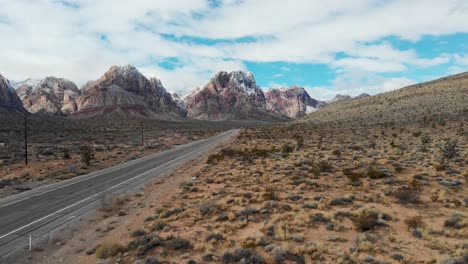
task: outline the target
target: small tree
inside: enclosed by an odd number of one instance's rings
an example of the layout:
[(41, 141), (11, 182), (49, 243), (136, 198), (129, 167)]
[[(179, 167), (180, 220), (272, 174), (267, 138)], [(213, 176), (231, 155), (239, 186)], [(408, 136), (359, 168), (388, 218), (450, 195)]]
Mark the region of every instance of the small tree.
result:
[(65, 147), (63, 150), (63, 159), (67, 160), (72, 158), (71, 157), (71, 156), (68, 148)]
[(94, 149), (91, 146), (87, 145), (88, 146), (83, 146), (81, 149), (81, 161), (84, 165), (89, 166), (91, 162), (95, 157)]
[(302, 136), (298, 135), (295, 136), (296, 144), (296, 150), (299, 150), (303, 148), (304, 146), (304, 140)]
[(429, 148), (429, 144), (431, 143), (431, 139), (429, 135), (427, 134), (423, 134), (420, 139), (421, 143), (421, 151), (426, 152), (427, 152)]

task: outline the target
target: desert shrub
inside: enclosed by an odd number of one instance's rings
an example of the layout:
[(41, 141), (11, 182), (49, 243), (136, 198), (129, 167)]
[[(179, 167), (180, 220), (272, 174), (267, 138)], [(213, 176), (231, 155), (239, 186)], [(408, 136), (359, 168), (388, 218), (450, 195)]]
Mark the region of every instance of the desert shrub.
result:
[(262, 197), (266, 200), (279, 200), (278, 192), (276, 188), (272, 185), (265, 187), (264, 191), (262, 195)]
[(423, 184), (419, 181), (415, 179), (413, 179), (410, 183), (409, 185), (412, 190), (416, 193), (420, 194), (422, 192), (423, 188)]
[(347, 197), (338, 197), (340, 198), (336, 198), (330, 201), (330, 205), (333, 206), (344, 205), (348, 205), (352, 203), (353, 201), (353, 200)]
[(404, 169), (400, 164), (395, 164), (394, 167), (395, 171), (398, 173), (402, 172)]
[[(154, 222), (151, 226), (151, 230), (154, 231), (160, 231), (164, 229), (166, 227), (170, 227), (169, 225), (164, 222), (161, 221), (158, 221)], [(151, 221), (155, 220), (152, 218), (154, 217), (149, 217), (149, 218), (154, 220), (149, 220)], [(148, 218), (145, 220), (146, 221)]]
[(221, 234), (217, 233), (213, 233), (215, 234), (210, 234), (206, 237), (205, 241), (208, 242), (212, 241), (213, 240), (217, 242), (217, 241), (224, 240), (224, 238)]
[(376, 228), (379, 224), (379, 212), (371, 209), (364, 209), (355, 217), (354, 221), (356, 228), (360, 231), (368, 231)]
[(315, 222), (326, 223), (330, 221), (330, 218), (327, 217), (322, 214), (324, 213), (316, 213), (311, 215), (310, 214), (310, 218), (311, 222)]
[(163, 213), (161, 215), (162, 218), (168, 218), (174, 215), (180, 214), (181, 213), (185, 211), (185, 209), (183, 208), (175, 208), (177, 209), (170, 210)]
[(296, 150), (299, 150), (303, 148), (304, 146), (304, 140), (302, 136), (297, 135), (294, 137), (296, 141)]
[(146, 257), (145, 264), (159, 264), (161, 263), (157, 258), (153, 257), (148, 257), (147, 259)]
[(408, 229), (415, 237), (422, 238), (422, 232), (427, 226), (425, 222), (423, 220), (422, 216), (415, 216), (407, 219), (405, 221), (408, 227)]
[(63, 151), (62, 156), (63, 154), (63, 159), (67, 160), (70, 159), (71, 159), (71, 157), (70, 152), (68, 148), (64, 148)]
[(440, 148), (442, 154), (444, 158), (448, 159), (452, 159), (457, 156), (458, 156), (458, 152), (457, 147), (458, 142), (455, 140), (450, 140), (445, 142), (443, 147)]
[(288, 143), (284, 143), (282, 146), (282, 148), (281, 148), (283, 153), (290, 153), (294, 151), (294, 147)]
[(112, 244), (101, 245), (96, 248), (96, 250), (95, 254), (98, 259), (105, 259), (116, 256), (119, 254), (124, 253), (126, 250), (126, 248), (120, 244), (114, 243)]
[(327, 162), (328, 161), (323, 160), (321, 161), (317, 164), (317, 166), (319, 170), (319, 171), (324, 172), (331, 172), (333, 168), (334, 167)]
[(466, 223), (465, 224), (463, 215), (459, 214), (453, 214), (450, 219), (448, 219), (444, 222), (444, 226), (447, 227), (456, 229), (460, 229), (465, 227)]
[(263, 149), (254, 148), (249, 151), (251, 156), (259, 157), (264, 158), (268, 157), (269, 155), (268, 150), (264, 149)]
[(217, 153), (218, 154), (213, 154), (209, 155), (206, 163), (209, 164), (214, 164), (214, 163), (222, 161), (224, 158), (225, 157), (221, 154)]
[(162, 240), (156, 235), (152, 234), (150, 235), (146, 235), (136, 238), (136, 239), (129, 242), (127, 247), (130, 249), (137, 249), (137, 256), (142, 256), (146, 254), (146, 252), (158, 246), (162, 245)]
[(85, 146), (83, 146), (80, 150), (81, 161), (84, 165), (89, 166), (91, 162), (95, 157), (94, 149), (91, 146), (87, 145)]
[(191, 244), (190, 241), (182, 238), (176, 237), (178, 238), (173, 238), (165, 242), (164, 245), (167, 249), (174, 250), (185, 250), (191, 248)]
[(447, 169), (447, 165), (445, 163), (441, 163), (439, 164), (435, 164), (434, 167), (436, 170), (437, 171), (445, 171), (443, 170)]
[(371, 165), (368, 169), (367, 173), (366, 173), (369, 178), (374, 179), (379, 179), (383, 178), (388, 177), (388, 174), (387, 174), (372, 166)]
[(145, 235), (146, 233), (144, 230), (140, 229), (136, 230), (132, 232), (132, 237), (139, 237)]
[(429, 135), (425, 134), (420, 138), (421, 143), (420, 150), (424, 152), (427, 152), (429, 149), (429, 145), (431, 141), (431, 139)]
[(342, 153), (341, 152), (339, 149), (336, 149), (332, 151), (332, 154), (336, 156), (341, 156)]
[(363, 174), (358, 172), (352, 172), (348, 174), (346, 174), (346, 176), (350, 182), (359, 182), (360, 180), (363, 176)]
[(247, 216), (256, 214), (260, 213), (260, 211), (256, 209), (247, 207), (243, 209), (237, 213), (240, 216)]
[[(397, 198), (398, 202), (403, 204), (412, 203), (416, 203), (419, 201), (420, 191), (417, 189), (413, 189), (415, 188), (410, 186), (412, 185), (407, 185), (409, 186), (402, 186), (395, 190), (393, 194)], [(417, 188), (419, 187), (416, 187), (417, 184), (415, 182), (415, 187)]]
[(241, 263), (262, 264), (266, 263), (264, 258), (260, 255), (256, 254), (249, 250), (240, 248), (238, 249), (237, 249), (233, 252), (228, 251), (224, 253), (221, 259), (221, 263), (227, 264), (230, 263), (238, 263), (239, 261), (243, 261)]
[(210, 202), (205, 203), (200, 206), (200, 212), (202, 216), (209, 215), (211, 215), (216, 212), (221, 211), (221, 209), (214, 201), (210, 201)]

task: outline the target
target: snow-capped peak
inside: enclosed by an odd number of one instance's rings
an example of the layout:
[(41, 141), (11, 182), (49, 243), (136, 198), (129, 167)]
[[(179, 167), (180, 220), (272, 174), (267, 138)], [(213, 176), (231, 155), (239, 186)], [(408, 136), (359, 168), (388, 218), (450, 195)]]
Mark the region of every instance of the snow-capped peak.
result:
[(16, 89), (20, 87), (20, 86), (27, 85), (32, 87), (36, 87), (40, 82), (42, 80), (30, 78), (28, 78), (22, 81), (12, 81), (10, 82), (11, 86), (15, 88)]

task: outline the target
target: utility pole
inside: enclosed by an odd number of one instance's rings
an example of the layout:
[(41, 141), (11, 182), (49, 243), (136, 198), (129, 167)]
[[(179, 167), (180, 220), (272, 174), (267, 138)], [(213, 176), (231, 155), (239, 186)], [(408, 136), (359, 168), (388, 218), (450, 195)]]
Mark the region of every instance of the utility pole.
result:
[(145, 123), (141, 122), (141, 145), (144, 146), (144, 124)]
[(28, 121), (27, 117), (27, 113), (25, 113), (24, 118), (24, 158), (25, 164), (27, 167), (28, 163), (28, 128), (27, 121)]

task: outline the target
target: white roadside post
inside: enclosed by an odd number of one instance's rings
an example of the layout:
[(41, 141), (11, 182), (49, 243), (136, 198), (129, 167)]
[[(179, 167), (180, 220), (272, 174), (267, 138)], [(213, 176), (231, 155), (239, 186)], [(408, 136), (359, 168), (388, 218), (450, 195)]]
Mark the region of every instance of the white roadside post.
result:
[(33, 250), (32, 249), (32, 237), (33, 236), (29, 235), (29, 251)]

